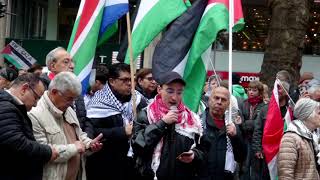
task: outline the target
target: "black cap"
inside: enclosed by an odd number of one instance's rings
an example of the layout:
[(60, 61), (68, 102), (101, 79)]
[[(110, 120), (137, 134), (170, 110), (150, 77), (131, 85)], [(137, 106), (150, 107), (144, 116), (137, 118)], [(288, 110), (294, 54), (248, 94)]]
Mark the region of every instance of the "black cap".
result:
[(168, 72), (161, 76), (158, 83), (161, 85), (166, 84), (168, 84), (172, 82), (179, 82), (183, 84), (185, 86), (186, 84), (182, 77), (177, 72), (171, 71), (173, 72)]
[(11, 81), (15, 80), (18, 76), (18, 74), (14, 69), (10, 68), (2, 68), (0, 71), (0, 76), (11, 82)]

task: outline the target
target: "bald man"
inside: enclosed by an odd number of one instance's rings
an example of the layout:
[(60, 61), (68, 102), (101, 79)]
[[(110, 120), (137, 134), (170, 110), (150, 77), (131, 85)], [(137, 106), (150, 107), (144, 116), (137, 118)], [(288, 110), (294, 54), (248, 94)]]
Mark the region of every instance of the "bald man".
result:
[(207, 162), (201, 174), (202, 177), (206, 177), (206, 179), (225, 180), (232, 180), (234, 177), (236, 162), (241, 162), (245, 159), (246, 153), (246, 148), (242, 138), (239, 126), (231, 121), (225, 122), (225, 113), (229, 106), (230, 102), (230, 94), (227, 88), (223, 87), (218, 87), (213, 90), (211, 95), (209, 99), (209, 108), (207, 108), (205, 112), (207, 114), (202, 118), (204, 129), (204, 134), (205, 138), (209, 140), (211, 144), (208, 154)]

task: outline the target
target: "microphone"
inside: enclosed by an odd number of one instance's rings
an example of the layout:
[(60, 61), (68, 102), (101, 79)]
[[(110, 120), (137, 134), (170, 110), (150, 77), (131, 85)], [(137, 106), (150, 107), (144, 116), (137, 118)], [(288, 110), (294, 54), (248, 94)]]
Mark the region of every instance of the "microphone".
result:
[[(174, 134), (175, 130), (175, 123), (173, 123), (172, 125), (171, 123), (170, 134), (170, 138), (172, 142), (174, 142), (174, 138), (175, 132)], [(174, 106), (170, 106), (169, 110), (170, 108), (170, 111), (174, 111), (178, 110), (177, 107), (178, 106), (172, 105)]]
[(171, 105), (169, 109), (172, 110), (178, 110), (177, 107), (178, 106), (173, 105), (172, 107)]

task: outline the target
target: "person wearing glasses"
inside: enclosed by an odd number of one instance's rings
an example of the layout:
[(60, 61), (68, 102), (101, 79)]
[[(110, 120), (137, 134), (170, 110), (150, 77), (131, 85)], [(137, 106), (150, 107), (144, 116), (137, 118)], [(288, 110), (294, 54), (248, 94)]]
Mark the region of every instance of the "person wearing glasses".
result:
[(31, 110), (28, 115), (32, 121), (33, 132), (37, 141), (43, 144), (47, 144), (52, 146), (58, 150), (59, 155), (57, 159), (45, 165), (43, 176), (43, 180), (62, 180), (69, 179), (67, 180), (85, 179), (85, 168), (84, 155), (88, 155), (89, 152), (98, 152), (102, 147), (102, 143), (99, 142), (102, 137), (102, 134), (98, 135), (94, 140), (88, 138), (87, 134), (81, 130), (77, 117), (74, 110), (71, 107), (74, 101), (81, 94), (81, 84), (77, 77), (72, 72), (61, 72), (51, 81), (47, 91), (46, 90), (40, 99), (36, 107)]
[(148, 68), (143, 68), (138, 71), (136, 75), (136, 90), (141, 93), (146, 100), (148, 102), (149, 102), (154, 98), (157, 93), (156, 88), (157, 90), (157, 84), (155, 80), (153, 79), (152, 74), (152, 70)]
[(27, 115), (27, 111), (30, 111), (32, 107), (36, 105), (40, 97), (44, 92), (44, 86), (40, 79), (35, 74), (27, 73), (16, 78), (13, 82), (11, 87), (7, 90), (0, 90), (0, 152), (2, 155), (0, 166), (1, 171), (0, 174), (0, 179), (10, 179), (15, 180), (19, 179), (32, 180), (42, 180), (43, 169), (44, 165), (50, 161), (54, 161), (58, 156), (58, 151), (52, 146), (41, 144), (37, 142), (33, 134), (31, 121)]
[(320, 102), (320, 84), (314, 84), (316, 85), (312, 85), (309, 89), (308, 87), (307, 94), (306, 96), (318, 102)]
[(46, 65), (49, 71), (47, 74), (42, 74), (41, 76), (44, 80), (46, 86), (48, 86), (50, 82), (58, 73), (66, 71), (73, 72), (75, 65), (73, 59), (72, 59), (70, 54), (62, 47), (57, 47), (49, 52), (46, 57)]
[[(129, 142), (132, 134), (132, 122), (134, 118), (132, 103), (131, 86), (130, 66), (123, 63), (118, 63), (110, 66), (108, 76), (108, 80), (103, 89), (96, 92), (88, 105), (87, 112), (87, 116), (91, 121), (95, 134), (96, 135), (102, 133), (105, 139), (104, 145), (101, 151), (91, 156), (87, 159), (87, 174), (89, 180), (102, 180), (106, 179), (111, 180), (120, 180), (135, 179), (133, 169), (133, 164), (132, 153)], [(141, 97), (136, 91), (136, 102), (138, 110), (144, 107), (142, 101)]]
[[(57, 47), (49, 52), (46, 57), (46, 65), (49, 71), (47, 74), (43, 74), (40, 76), (47, 88), (49, 85), (51, 80), (58, 74), (62, 72), (73, 72), (75, 65), (75, 63), (72, 58), (70, 54), (62, 47)], [(75, 111), (81, 127), (84, 131), (88, 132), (88, 137), (93, 138), (90, 132), (91, 130), (91, 126), (86, 117), (86, 109), (84, 101), (84, 97), (80, 94), (74, 101), (71, 106)]]
[(136, 123), (134, 121), (134, 132), (132, 145), (136, 158), (137, 168), (141, 176), (139, 179), (151, 180), (155, 179), (162, 180), (186, 180), (193, 179), (197, 169), (201, 163), (205, 161), (206, 153), (205, 146), (199, 146), (200, 138), (203, 130), (201, 124), (200, 118), (183, 104), (182, 99), (182, 94), (186, 83), (178, 73), (174, 72), (169, 72), (162, 76), (159, 80), (160, 87), (158, 87), (158, 93), (153, 101), (146, 108), (139, 112)]

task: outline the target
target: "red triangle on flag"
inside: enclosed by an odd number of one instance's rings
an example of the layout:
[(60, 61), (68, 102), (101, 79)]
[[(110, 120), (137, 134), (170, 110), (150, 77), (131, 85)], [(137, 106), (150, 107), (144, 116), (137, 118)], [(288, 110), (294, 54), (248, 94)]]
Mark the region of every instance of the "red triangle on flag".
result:
[(11, 54), (12, 50), (11, 51), (11, 46), (9, 44), (2, 50), (1, 54)]

